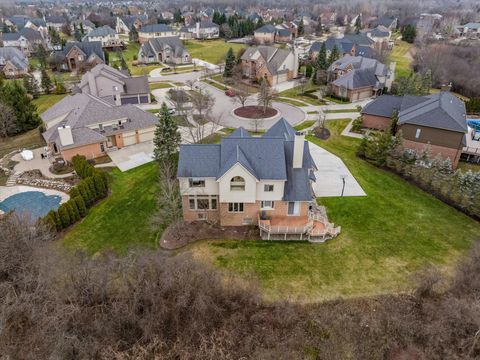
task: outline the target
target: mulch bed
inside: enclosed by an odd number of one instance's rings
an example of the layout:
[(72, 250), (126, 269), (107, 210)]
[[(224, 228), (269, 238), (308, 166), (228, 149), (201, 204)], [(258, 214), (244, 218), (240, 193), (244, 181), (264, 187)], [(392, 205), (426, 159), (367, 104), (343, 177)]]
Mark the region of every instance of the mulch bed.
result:
[(182, 222), (172, 225), (165, 230), (160, 241), (160, 246), (165, 249), (172, 250), (177, 249), (199, 240), (223, 240), (227, 239), (238, 240), (260, 240), (258, 229), (253, 226), (233, 226), (223, 227), (217, 224), (213, 224), (205, 221), (195, 221), (193, 222)]
[(328, 139), (330, 136), (330, 132), (327, 128), (317, 127), (314, 130), (315, 137), (324, 140)]
[(249, 105), (251, 106), (240, 107), (234, 110), (234, 114), (240, 117), (242, 117), (250, 119), (254, 119), (269, 118), (275, 116), (278, 112), (277, 110), (272, 108), (268, 107), (265, 112), (264, 112), (262, 107), (257, 106), (253, 105)]

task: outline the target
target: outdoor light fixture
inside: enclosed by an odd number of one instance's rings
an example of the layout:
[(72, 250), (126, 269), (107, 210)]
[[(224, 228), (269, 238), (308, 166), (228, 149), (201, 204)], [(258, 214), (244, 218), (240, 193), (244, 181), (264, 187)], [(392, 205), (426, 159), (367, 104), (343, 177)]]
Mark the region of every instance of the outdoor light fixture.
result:
[(342, 189), (341, 194), (342, 198), (344, 196), (344, 192), (345, 186), (347, 176), (346, 174), (342, 174), (341, 173), (340, 178), (342, 181)]

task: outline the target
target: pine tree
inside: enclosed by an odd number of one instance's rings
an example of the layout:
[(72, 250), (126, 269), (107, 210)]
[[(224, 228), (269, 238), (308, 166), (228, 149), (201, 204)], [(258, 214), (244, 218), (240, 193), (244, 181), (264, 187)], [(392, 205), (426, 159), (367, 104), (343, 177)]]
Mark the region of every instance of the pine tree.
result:
[(37, 45), (36, 57), (38, 58), (40, 65), (42, 69), (46, 69), (47, 68), (48, 60), (48, 55), (45, 49), (42, 45)]
[(159, 121), (156, 127), (153, 141), (155, 146), (154, 151), (154, 156), (157, 161), (170, 161), (175, 153), (176, 155), (181, 139), (177, 124), (170, 114), (167, 105), (163, 103), (159, 113), (160, 113)]
[(334, 62), (339, 59), (339, 54), (338, 49), (336, 45), (334, 45), (331, 52), (329, 57), (328, 60), (328, 66), (329, 66)]
[(362, 28), (361, 17), (362, 16), (358, 15), (355, 22), (355, 32), (358, 34)]
[(298, 29), (298, 36), (302, 36), (304, 33), (304, 24), (303, 17), (302, 17), (299, 23), (298, 27), (297, 31)]
[(84, 200), (82, 196), (79, 195), (73, 198), (73, 199), (75, 202), (80, 216), (83, 217), (86, 215), (87, 211), (86, 205)]
[(3, 103), (14, 109), (17, 121), (17, 127), (20, 133), (38, 127), (41, 121), (36, 111), (36, 106), (32, 103), (31, 99), (28, 95), (26, 90), (20, 82), (15, 81), (10, 83), (4, 83), (0, 85), (0, 98)]
[(315, 33), (317, 36), (321, 36), (323, 33), (323, 27), (321, 22), (321, 18), (319, 18), (318, 21), (318, 23), (315, 28)]
[(313, 80), (315, 84), (325, 83), (326, 79), (325, 73), (328, 68), (326, 46), (325, 42), (323, 42), (314, 64), (315, 73), (313, 76)]
[(105, 197), (107, 194), (107, 190), (104, 182), (104, 178), (102, 176), (99, 171), (96, 171), (93, 177), (93, 181), (95, 186), (96, 192), (100, 197)]
[(226, 77), (231, 77), (233, 76), (233, 72), (235, 65), (235, 56), (232, 48), (229, 48), (229, 49), (226, 56), (225, 63), (224, 73), (223, 76)]
[(52, 86), (52, 82), (50, 78), (47, 73), (45, 68), (43, 68), (41, 72), (41, 85), (42, 89), (45, 93), (49, 94)]
[(110, 65), (109, 57), (109, 53), (108, 51), (104, 51), (105, 64)]
[(67, 206), (65, 202), (64, 204), (60, 205), (58, 211), (62, 226), (62, 228), (64, 228), (68, 227), (72, 223), (70, 217), (69, 211)]
[(82, 21), (80, 24), (80, 32), (82, 36), (86, 34), (85, 33), (84, 27)]
[(415, 41), (416, 35), (416, 27), (413, 25), (409, 24), (409, 25), (404, 26), (401, 32), (402, 36), (402, 40), (403, 40), (409, 43), (413, 43)]

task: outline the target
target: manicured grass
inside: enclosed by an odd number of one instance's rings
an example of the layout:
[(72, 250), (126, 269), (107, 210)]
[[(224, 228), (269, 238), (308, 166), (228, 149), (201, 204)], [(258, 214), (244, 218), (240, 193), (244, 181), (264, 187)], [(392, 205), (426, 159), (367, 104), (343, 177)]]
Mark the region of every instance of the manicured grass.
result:
[(215, 82), (207, 79), (203, 81), (203, 82), (208, 84), (220, 90), (221, 91), (226, 91), (224, 90), (228, 87), (225, 85), (217, 84), (219, 83)]
[(49, 94), (47, 95), (42, 95), (32, 101), (36, 106), (37, 108), (37, 113), (40, 114), (42, 113), (62, 99), (69, 94)]
[(40, 147), (45, 146), (45, 142), (43, 138), (40, 133), (39, 129), (34, 129), (29, 131), (22, 134), (4, 139), (0, 139), (0, 158), (12, 151), (25, 148), (32, 149)]
[(104, 200), (92, 208), (84, 219), (65, 234), (62, 243), (69, 249), (81, 249), (93, 254), (102, 250), (112, 250), (122, 253), (130, 247), (139, 246), (155, 247), (157, 243), (157, 233), (150, 223), (152, 215), (156, 208), (156, 196), (158, 189), (157, 164), (152, 162), (123, 173), (116, 169), (111, 172), (111, 194)]
[(205, 61), (215, 64), (223, 63), (227, 52), (230, 47), (232, 48), (235, 55), (240, 48), (246, 47), (242, 44), (238, 44), (228, 43), (221, 39), (217, 39), (215, 40), (206, 40), (202, 41), (198, 40), (192, 40), (184, 41), (185, 47), (190, 53), (193, 58), (198, 58)]
[[(300, 88), (298, 87), (293, 87), (295, 88), (288, 89), (283, 91), (279, 93), (279, 96), (284, 97), (300, 100), (312, 105), (323, 105), (325, 101), (321, 101), (319, 98), (315, 99), (304, 94), (300, 94)], [(318, 89), (318, 87), (314, 85), (310, 84), (309, 84), (305, 87), (305, 91), (309, 93), (313, 93), (314, 91)]]
[(347, 100), (348, 101), (342, 100), (328, 96), (325, 96), (324, 98), (325, 100), (333, 102), (339, 104), (347, 104), (351, 103), (351, 102)]
[(347, 109), (329, 110), (325, 110), (324, 113), (346, 113), (359, 112), (358, 109), (354, 108), (349, 108), (351, 109)]
[(316, 123), (316, 120), (307, 120), (295, 126), (294, 127), (295, 130), (299, 131), (303, 130), (312, 126)]
[(476, 172), (480, 171), (480, 164), (470, 163), (461, 161), (461, 162), (458, 163), (458, 169), (463, 170), (461, 171), (466, 172), (469, 170), (473, 171), (471, 172)]
[(298, 107), (304, 107), (309, 105), (289, 98), (288, 98), (277, 98), (275, 101), (287, 103)]
[(396, 61), (395, 78), (397, 79), (401, 77), (407, 77), (412, 71), (412, 65), (413, 61), (411, 57), (406, 54), (412, 49), (413, 45), (401, 40), (397, 40), (390, 54), (389, 59), (391, 61)]
[(338, 135), (348, 122), (348, 120), (326, 122), (333, 134), (328, 141), (309, 138), (315, 143), (340, 156), (368, 195), (364, 197), (336, 197), (319, 199), (320, 204), (326, 205), (330, 220), (342, 227), (342, 235), (324, 244), (311, 244), (306, 242), (230, 241), (209, 241), (193, 244), (191, 251), (200, 258), (217, 266), (240, 274), (246, 279), (258, 280), (267, 298), (313, 301), (341, 296), (349, 297), (394, 292), (410, 291), (412, 287), (411, 275), (425, 264), (432, 263), (439, 265), (444, 272), (449, 273), (455, 263), (478, 236), (480, 224), (391, 173), (380, 169), (356, 157), (355, 153), (359, 140)]
[(172, 85), (168, 83), (163, 83), (159, 82), (157, 83), (150, 83), (149, 86), (151, 91), (154, 90), (158, 89), (171, 88), (172, 86)]

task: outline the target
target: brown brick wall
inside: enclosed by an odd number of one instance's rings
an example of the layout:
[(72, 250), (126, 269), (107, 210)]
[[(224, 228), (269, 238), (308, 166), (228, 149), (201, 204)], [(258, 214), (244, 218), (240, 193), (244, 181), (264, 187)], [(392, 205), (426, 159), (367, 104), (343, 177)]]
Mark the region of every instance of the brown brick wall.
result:
[[(444, 159), (448, 158), (452, 161), (452, 165), (454, 169), (457, 167), (462, 151), (462, 149), (456, 149), (443, 146), (434, 145), (429, 143), (430, 152), (432, 158), (436, 157), (439, 153)], [(404, 139), (403, 142), (403, 147), (415, 150), (419, 152), (423, 151), (426, 145), (425, 143), (408, 140)]]
[[(65, 161), (71, 161), (71, 158), (76, 155), (84, 155), (87, 159), (91, 159), (103, 156), (106, 153), (101, 151), (100, 143), (91, 144), (86, 145), (60, 151)], [(105, 142), (104, 147), (106, 151), (107, 147)]]
[(211, 221), (218, 221), (220, 217), (220, 213), (219, 210), (206, 210), (202, 211), (192, 210), (189, 209), (189, 196), (182, 196), (183, 217), (185, 221), (194, 221), (199, 220), (198, 214), (202, 213), (203, 214), (207, 214), (207, 219)]
[(363, 120), (362, 122), (364, 127), (373, 129), (386, 130), (390, 126), (391, 120), (389, 117), (387, 117), (372, 115), (364, 114), (363, 116)]

